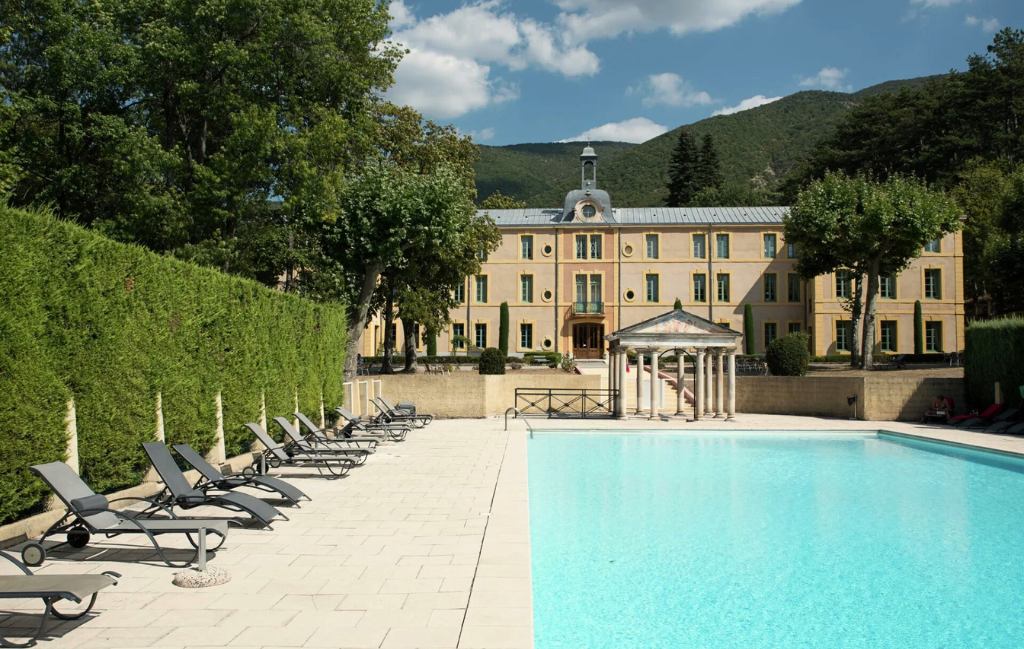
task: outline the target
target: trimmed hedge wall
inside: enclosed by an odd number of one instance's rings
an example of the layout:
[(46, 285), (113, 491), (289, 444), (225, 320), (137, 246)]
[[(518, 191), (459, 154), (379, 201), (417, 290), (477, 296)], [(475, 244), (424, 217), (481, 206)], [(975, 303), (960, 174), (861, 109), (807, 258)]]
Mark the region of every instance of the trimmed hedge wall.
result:
[(1024, 318), (1008, 318), (996, 320), (970, 322), (966, 330), (966, 352), (964, 360), (968, 402), (975, 408), (982, 409), (994, 402), (994, 383), (1000, 381), (1005, 403), (1017, 405), (1022, 401), (1018, 388), (1024, 384)]
[(189, 443), (203, 453), (215, 444), (215, 396), (222, 391), (226, 451), (229, 456), (246, 451), (252, 441), (242, 425), (258, 419), (261, 393), (265, 393), (268, 418), (294, 411), (296, 389), (302, 410), (319, 413), (321, 389), (328, 404), (342, 396), (345, 327), (343, 307), (319, 304), (270, 290), (259, 284), (155, 254), (138, 247), (112, 242), (97, 234), (46, 215), (0, 206), (0, 410), (0, 525), (42, 508), (48, 492), (26, 469), (31, 464), (64, 459), (66, 402), (73, 397), (76, 405), (80, 465), (83, 478), (98, 492), (109, 492), (140, 483), (149, 467), (140, 444), (155, 437), (155, 394), (161, 391), (167, 442)]

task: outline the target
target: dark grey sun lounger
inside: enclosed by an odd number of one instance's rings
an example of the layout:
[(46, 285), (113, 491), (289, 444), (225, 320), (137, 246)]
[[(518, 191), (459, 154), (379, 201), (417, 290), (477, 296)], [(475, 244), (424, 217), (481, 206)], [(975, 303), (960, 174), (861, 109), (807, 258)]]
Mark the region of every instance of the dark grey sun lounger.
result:
[(374, 420), (383, 423), (390, 423), (399, 424), (411, 422), (421, 429), (433, 421), (434, 416), (429, 414), (424, 415), (413, 413), (407, 410), (396, 408), (388, 401), (384, 397), (372, 399), (372, 400), (380, 412), (379, 416)]
[(277, 517), (288, 518), (274, 507), (251, 495), (239, 493), (210, 494), (201, 490), (192, 488), (187, 479), (178, 467), (166, 445), (162, 441), (144, 443), (143, 447), (153, 466), (165, 485), (165, 490), (153, 498), (154, 502), (169, 507), (178, 506), (185, 510), (203, 506), (211, 506), (247, 514), (267, 528), (272, 530), (270, 522)]
[(354, 465), (364, 464), (371, 451), (367, 449), (354, 448), (343, 442), (334, 445), (330, 440), (321, 441), (317, 439), (309, 441), (296, 431), (291, 422), (282, 417), (272, 418), (284, 432), (290, 444), (303, 453), (314, 453), (337, 455), (351, 459)]
[(259, 424), (247, 422), (246, 426), (266, 448), (252, 466), (261, 473), (268, 463), (273, 469), (283, 465), (298, 467), (314, 467), (323, 475), (325, 469), (331, 479), (342, 478), (354, 464), (351, 458), (333, 454), (307, 453), (295, 448), (293, 444), (279, 445)]
[(339, 406), (334, 410), (345, 419), (348, 424), (340, 431), (343, 436), (350, 437), (356, 432), (362, 435), (371, 435), (383, 437), (395, 441), (403, 441), (412, 428), (405, 424), (376, 424), (363, 422), (343, 406)]
[(198, 557), (198, 549), (195, 558), (182, 562), (175, 562), (168, 559), (155, 537), (162, 534), (185, 534), (192, 545), (198, 548), (198, 538), (191, 538), (202, 530), (220, 536), (222, 545), (228, 534), (228, 521), (221, 519), (179, 519), (169, 508), (160, 507), (170, 519), (145, 518), (137, 513), (111, 510), (108, 503), (126, 500), (140, 501), (154, 504), (149, 498), (122, 498), (111, 501), (92, 491), (66, 463), (54, 462), (29, 468), (44, 481), (67, 508), (65, 515), (48, 529), (39, 539), (26, 545), (22, 551), (22, 558), (27, 565), (33, 566), (41, 564), (47, 554), (41, 542), (53, 534), (65, 534), (67, 544), (75, 548), (86, 547), (91, 534), (103, 534), (108, 538), (123, 534), (145, 534), (165, 564), (172, 567), (187, 567)]
[[(2, 636), (3, 627), (0, 627), (0, 647), (30, 647), (36, 644), (43, 632), (47, 621), (51, 614), (59, 620), (77, 620), (89, 613), (95, 604), (98, 592), (104, 588), (117, 584), (120, 574), (108, 571), (101, 574), (34, 575), (26, 565), (5, 552), (0, 551), (0, 557), (13, 563), (23, 574), (19, 575), (0, 575), (0, 599), (42, 599), (45, 607), (39, 626), (32, 638), (19, 644)], [(56, 609), (55, 603), (64, 600), (79, 604), (88, 599), (89, 603), (84, 610), (71, 614), (62, 613)]]
[(208, 462), (188, 444), (180, 444), (172, 447), (186, 462), (197, 470), (202, 476), (193, 488), (205, 491), (210, 489), (226, 491), (241, 487), (249, 487), (266, 492), (276, 493), (290, 501), (293, 505), (298, 506), (300, 499), (310, 500), (309, 496), (291, 484), (280, 479), (267, 476), (254, 475), (248, 476), (225, 476), (215, 467)]
[(308, 429), (312, 438), (316, 441), (341, 445), (345, 444), (353, 448), (359, 448), (374, 452), (381, 438), (372, 436), (366, 437), (327, 437), (325, 431), (313, 423), (307, 416), (300, 412), (296, 412), (295, 415), (301, 425)]

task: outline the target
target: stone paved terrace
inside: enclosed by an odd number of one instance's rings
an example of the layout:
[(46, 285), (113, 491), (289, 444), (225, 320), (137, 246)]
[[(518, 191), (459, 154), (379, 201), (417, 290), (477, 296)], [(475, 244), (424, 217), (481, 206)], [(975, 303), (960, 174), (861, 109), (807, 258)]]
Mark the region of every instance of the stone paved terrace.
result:
[[(96, 613), (82, 621), (53, 625), (40, 647), (391, 647), (532, 648), (532, 610), (526, 469), (526, 429), (522, 422), (510, 422), (511, 433), (504, 433), (501, 419), (440, 421), (412, 433), (405, 443), (385, 445), (364, 465), (337, 482), (308, 476), (293, 481), (314, 498), (298, 510), (283, 508), (292, 521), (276, 523), (274, 531), (233, 530), (225, 546), (210, 563), (230, 570), (232, 582), (208, 589), (184, 590), (170, 584), (174, 569), (137, 561), (150, 554), (143, 550), (113, 552), (114, 544), (100, 540), (82, 551), (83, 561), (70, 561), (66, 552), (44, 564), (41, 574), (114, 570), (124, 575), (119, 585), (101, 592)], [(692, 430), (877, 430), (877, 423), (773, 416), (740, 416), (737, 422), (709, 421), (696, 425), (677, 422), (531, 421), (535, 427), (546, 429), (650, 430), (673, 432)], [(880, 428), (1024, 453), (1024, 440), (904, 424), (883, 424)], [(5, 625), (24, 623), (25, 618), (13, 617)], [(298, 475), (298, 471), (280, 470), (280, 475)]]

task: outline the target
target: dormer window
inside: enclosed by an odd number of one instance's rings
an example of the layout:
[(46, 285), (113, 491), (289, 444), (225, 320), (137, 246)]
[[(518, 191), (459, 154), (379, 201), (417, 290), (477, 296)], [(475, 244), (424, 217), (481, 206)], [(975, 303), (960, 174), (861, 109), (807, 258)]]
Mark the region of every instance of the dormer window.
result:
[(596, 215), (596, 209), (593, 205), (587, 204), (582, 207), (582, 216), (586, 219), (593, 219)]

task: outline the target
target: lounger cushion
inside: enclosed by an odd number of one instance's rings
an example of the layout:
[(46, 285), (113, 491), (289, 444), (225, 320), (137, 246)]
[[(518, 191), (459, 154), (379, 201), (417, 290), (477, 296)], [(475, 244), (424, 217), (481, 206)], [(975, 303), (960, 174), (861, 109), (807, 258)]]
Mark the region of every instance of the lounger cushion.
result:
[(109, 503), (105, 496), (99, 494), (95, 494), (81, 498), (73, 499), (69, 502), (76, 511), (101, 510), (109, 508)]
[(100, 590), (115, 583), (114, 579), (106, 575), (30, 575), (0, 576), (0, 599), (48, 597), (58, 596), (77, 602), (82, 602)]

